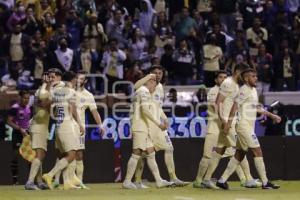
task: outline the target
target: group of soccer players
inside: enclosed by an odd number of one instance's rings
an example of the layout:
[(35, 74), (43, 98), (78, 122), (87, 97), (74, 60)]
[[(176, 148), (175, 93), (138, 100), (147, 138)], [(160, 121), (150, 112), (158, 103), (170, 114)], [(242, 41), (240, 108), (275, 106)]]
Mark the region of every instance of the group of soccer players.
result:
[[(194, 188), (229, 189), (227, 180), (235, 170), (244, 187), (252, 188), (260, 186), (264, 189), (276, 189), (280, 187), (272, 183), (267, 179), (263, 157), (259, 142), (254, 132), (257, 113), (268, 116), (277, 123), (281, 121), (280, 117), (265, 110), (259, 105), (256, 89), (257, 76), (255, 70), (237, 64), (231, 77), (227, 77), (227, 72), (219, 71), (216, 75), (216, 86), (210, 89), (208, 93), (208, 130), (205, 140), (203, 157), (200, 162), (197, 177), (193, 184)], [(86, 73), (82, 71), (76, 73), (68, 72), (63, 75), (59, 70), (54, 68), (49, 70), (44, 76), (42, 85), (35, 94), (34, 115), (30, 123), (29, 132), (31, 136), (32, 146), (36, 153), (36, 157), (32, 161), (29, 177), (24, 189), (35, 190), (58, 187), (61, 172), (63, 176), (63, 189), (88, 188), (82, 183), (83, 169), (83, 155), (85, 136), (85, 109), (90, 109), (101, 135), (105, 132), (93, 95), (84, 88), (87, 81)], [(144, 189), (149, 187), (142, 183), (142, 176), (145, 158), (158, 188), (172, 186), (184, 186), (190, 183), (177, 179), (173, 157), (173, 146), (167, 131), (169, 124), (168, 119), (163, 110), (164, 91), (161, 82), (163, 75), (163, 69), (159, 66), (152, 66), (149, 74), (135, 83), (134, 87), (135, 91), (131, 106), (130, 115), (131, 130), (133, 143), (131, 156), (128, 162), (126, 175), (122, 188), (131, 189)], [(57, 157), (57, 162), (51, 171), (42, 176), (42, 163), (47, 151), (48, 128), (50, 117), (55, 118), (55, 125)], [(155, 151), (164, 150), (164, 156), (170, 180), (166, 181), (161, 178), (155, 158)], [(226, 169), (216, 184), (210, 180), (221, 158), (227, 156), (231, 157)], [(261, 182), (251, 176), (249, 165), (246, 154), (249, 149), (252, 151), (256, 168), (258, 172)], [(131, 181), (134, 176), (135, 182)]]
[[(64, 75), (59, 69), (53, 68), (43, 75), (43, 85), (35, 92), (34, 114), (29, 127), (29, 132), (31, 136), (32, 148), (36, 152), (36, 156), (32, 161), (28, 180), (25, 186), (26, 190), (53, 189), (59, 186), (60, 174), (62, 173), (64, 182), (63, 189), (82, 188), (87, 188), (82, 182), (82, 178), (84, 169), (83, 162), (83, 151), (85, 148), (85, 110), (89, 108), (96, 122), (100, 134), (104, 134), (104, 129), (102, 123), (93, 95), (84, 88), (87, 81), (86, 72), (80, 71), (76, 74), (73, 72), (66, 72)], [(47, 151), (47, 143), (49, 134), (48, 129), (50, 118), (51, 116), (55, 122), (55, 144), (57, 151), (57, 162), (51, 171), (42, 176), (42, 163)], [(55, 177), (55, 181), (53, 183), (53, 177)]]

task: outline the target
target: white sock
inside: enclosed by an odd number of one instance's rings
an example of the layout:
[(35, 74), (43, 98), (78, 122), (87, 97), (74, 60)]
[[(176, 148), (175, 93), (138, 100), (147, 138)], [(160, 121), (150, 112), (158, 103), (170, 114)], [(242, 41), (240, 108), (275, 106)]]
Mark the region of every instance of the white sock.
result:
[(41, 164), (38, 171), (36, 178), (37, 183), (42, 183), (43, 181), (42, 177), (43, 173), (42, 166), (42, 162)]
[(211, 156), (212, 156), (209, 163), (206, 173), (205, 177), (204, 178), (205, 181), (210, 181), (210, 180), (212, 176), (212, 175), (216, 169), (218, 165), (220, 160), (222, 157), (223, 156), (214, 151)]
[(51, 178), (52, 177), (58, 172), (61, 171), (69, 165), (67, 164), (69, 164), (67, 159), (63, 158), (61, 159), (56, 163), (54, 167), (48, 174)]
[(76, 174), (78, 178), (82, 181), (83, 179), (84, 165), (82, 160), (77, 160), (76, 163)]
[(141, 183), (142, 181), (142, 173), (143, 175), (144, 166), (145, 162), (143, 157), (141, 157), (138, 162), (137, 165), (135, 173), (135, 182)]
[(69, 175), (69, 179), (72, 180), (73, 180), (73, 178), (77, 175), (75, 174), (76, 168), (76, 160), (73, 160), (69, 165), (69, 173), (68, 171)]
[(209, 163), (210, 159), (206, 157), (202, 157), (201, 161), (200, 161), (197, 174), (196, 181), (197, 182), (202, 182), (202, 180), (208, 168)]
[(41, 163), (41, 161), (37, 158), (36, 158), (32, 161), (29, 175), (28, 182), (34, 182), (35, 178), (36, 177), (40, 167)]
[[(60, 171), (56, 173), (55, 176), (55, 182), (58, 183), (60, 182), (60, 178), (62, 171)], [(56, 159), (56, 165), (59, 161), (59, 158)]]
[(126, 181), (131, 182), (132, 180), (132, 178), (136, 169), (137, 164), (140, 158), (140, 156), (133, 154), (132, 154), (129, 160), (127, 165), (127, 169), (126, 176), (124, 182)]
[(247, 181), (249, 181), (253, 180), (253, 178), (251, 174), (249, 165), (246, 155), (242, 161), (241, 161), (240, 165), (243, 171)]
[(152, 173), (154, 177), (156, 182), (160, 182), (162, 180), (160, 175), (159, 171), (155, 158), (155, 152), (151, 152), (153, 153), (147, 155), (147, 163), (149, 167), (149, 168)]
[(70, 163), (67, 167), (62, 170), (63, 182), (65, 184), (69, 183), (70, 181), (70, 176), (68, 175), (70, 175), (69, 171), (70, 173), (70, 169), (69, 165), (70, 167)]
[(237, 166), (241, 163), (234, 157), (232, 157), (229, 162), (226, 169), (223, 174), (219, 181), (219, 182), (223, 183), (227, 181), (227, 180), (233, 173), (236, 170)]
[(247, 180), (243, 170), (241, 166), (242, 165), (239, 165), (237, 166), (235, 171), (237, 175), (241, 182), (245, 182)]
[(260, 177), (263, 184), (264, 185), (266, 185), (268, 181), (268, 179), (266, 175), (266, 171), (265, 166), (263, 159), (263, 157), (254, 157), (254, 160), (257, 171)]
[(165, 150), (164, 157), (165, 163), (167, 167), (168, 172), (171, 180), (176, 179), (177, 179), (177, 177), (175, 171), (174, 157), (173, 152), (174, 152), (173, 149), (168, 149), (170, 150)]

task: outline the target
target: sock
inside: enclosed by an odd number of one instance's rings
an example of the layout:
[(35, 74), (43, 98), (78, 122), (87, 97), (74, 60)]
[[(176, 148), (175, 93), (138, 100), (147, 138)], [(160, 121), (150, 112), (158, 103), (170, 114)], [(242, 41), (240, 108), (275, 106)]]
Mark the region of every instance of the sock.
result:
[(68, 174), (69, 172), (69, 179), (72, 180), (73, 180), (73, 178), (77, 175), (75, 174), (76, 168), (76, 160), (73, 160), (69, 165), (69, 169)]
[(253, 178), (251, 174), (249, 165), (246, 155), (242, 161), (241, 161), (240, 165), (243, 171), (247, 181), (249, 181), (253, 180)]
[(76, 174), (78, 178), (82, 181), (83, 179), (83, 174), (84, 168), (83, 161), (81, 160), (77, 160), (76, 163)]
[(265, 165), (263, 159), (263, 157), (254, 157), (254, 160), (257, 171), (260, 177), (263, 184), (264, 185), (266, 185), (268, 181), (266, 174)]
[(227, 180), (233, 173), (236, 169), (237, 167), (240, 163), (240, 161), (239, 161), (234, 157), (232, 157), (229, 162), (226, 169), (223, 174), (219, 181), (219, 182), (223, 183), (227, 181)]
[(153, 153), (147, 155), (147, 163), (149, 167), (149, 168), (152, 173), (154, 177), (156, 182), (160, 182), (162, 180), (160, 175), (159, 171), (155, 158), (155, 152), (151, 152)]
[(145, 164), (144, 158), (140, 158), (137, 164), (136, 170), (135, 173), (135, 182), (141, 183), (142, 181), (142, 176), (144, 168), (144, 164)]
[(32, 161), (29, 175), (28, 182), (34, 182), (35, 178), (36, 177), (40, 167), (41, 163), (41, 161), (37, 158), (36, 158)]
[(70, 165), (67, 166), (67, 167), (63, 169), (62, 173), (63, 179), (63, 183), (66, 184), (70, 182), (70, 175), (69, 177), (70, 172), (69, 174), (70, 168), (69, 167)]
[(173, 151), (174, 153), (173, 149), (169, 150), (165, 150), (164, 157), (165, 163), (167, 167), (168, 172), (171, 180), (176, 179), (177, 179), (177, 177), (175, 171), (175, 167), (174, 160)]
[(54, 167), (48, 174), (50, 177), (53, 177), (57, 172), (61, 171), (67, 167), (68, 165), (69, 164), (67, 159), (63, 158), (61, 159), (56, 163)]
[(209, 181), (210, 181), (210, 180), (212, 176), (212, 175), (216, 169), (218, 165), (220, 160), (222, 157), (223, 156), (214, 151), (212, 154), (212, 156), (209, 163), (206, 174), (204, 178), (204, 180)]
[(241, 166), (241, 164), (237, 166), (235, 171), (237, 175), (240, 180), (240, 182), (245, 182), (247, 180), (243, 170)]
[(196, 182), (202, 182), (202, 180), (208, 168), (209, 162), (210, 159), (206, 157), (203, 157), (200, 162), (199, 164), (196, 180)]
[(132, 154), (129, 160), (127, 165), (127, 169), (126, 176), (124, 182), (127, 181), (131, 182), (132, 180), (132, 178), (136, 169), (137, 164), (140, 158), (140, 156), (133, 154)]
[[(62, 171), (60, 171), (56, 173), (55, 176), (55, 181), (56, 183), (60, 183), (60, 178)], [(56, 165), (59, 161), (59, 158), (56, 159)]]
[(36, 178), (37, 183), (42, 183), (43, 182), (42, 177), (42, 171), (43, 173), (42, 166), (42, 162), (41, 164), (38, 171)]

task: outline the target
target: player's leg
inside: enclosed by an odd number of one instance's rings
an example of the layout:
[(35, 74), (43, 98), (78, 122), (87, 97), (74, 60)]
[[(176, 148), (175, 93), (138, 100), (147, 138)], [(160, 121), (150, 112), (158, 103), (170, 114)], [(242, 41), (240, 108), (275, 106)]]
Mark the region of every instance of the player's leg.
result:
[(52, 180), (52, 179), (55, 175), (57, 173), (60, 171), (64, 170), (69, 164), (70, 163), (75, 159), (76, 155), (76, 151), (75, 150), (71, 150), (69, 151), (68, 151), (66, 156), (59, 160), (53, 168), (49, 173), (43, 175), (43, 179), (47, 184), (50, 189), (53, 189)]
[(251, 150), (253, 153), (254, 157), (254, 161), (257, 171), (262, 182), (262, 188), (265, 189), (278, 189), (280, 186), (274, 184), (269, 181), (266, 174), (265, 164), (264, 163), (262, 151), (260, 147), (256, 147), (258, 148), (251, 148)]
[(142, 181), (142, 175), (144, 170), (145, 160), (143, 155), (142, 155), (137, 164), (136, 170), (135, 173), (135, 184), (138, 189), (145, 189), (149, 188), (149, 187), (143, 184)]
[(155, 150), (152, 144), (152, 147), (149, 146), (151, 146), (150, 144), (146, 150), (147, 154), (147, 162), (148, 166), (154, 177), (156, 182), (156, 186), (159, 188), (166, 187), (171, 185), (173, 184), (167, 181), (162, 179), (160, 175), (159, 169), (158, 168), (157, 163), (155, 159)]
[(217, 182), (217, 186), (223, 189), (229, 189), (229, 187), (227, 183), (227, 179), (232, 175), (242, 160), (244, 159), (246, 152), (239, 148), (238, 148), (235, 153), (235, 154), (230, 160), (227, 166), (227, 167), (224, 172), (220, 179)]
[[(41, 169), (42, 163), (46, 154), (46, 151), (43, 149), (35, 149), (36, 154), (36, 158), (33, 160), (31, 164), (30, 171), (29, 175), (28, 180), (25, 186), (25, 189), (30, 190), (36, 190), (40, 188), (34, 184), (35, 178), (36, 178), (39, 171)], [(43, 188), (42, 183), (43, 182), (40, 182), (39, 185), (41, 185)]]
[(142, 150), (140, 149), (133, 149), (132, 155), (131, 156), (127, 164), (127, 170), (125, 178), (123, 184), (123, 188), (130, 189), (137, 189), (135, 185), (132, 183), (132, 179), (136, 169), (138, 161), (140, 160), (142, 154)]
[(195, 182), (194, 181), (193, 186), (197, 188), (201, 187), (201, 183), (207, 171), (209, 164), (209, 163), (213, 150), (217, 143), (218, 136), (219, 135), (215, 134), (208, 133), (205, 138), (204, 146), (203, 151), (203, 156), (199, 164), (198, 170)]
[(83, 179), (84, 168), (83, 159), (83, 150), (78, 150), (76, 153), (76, 174), (77, 176), (80, 180), (81, 182)]

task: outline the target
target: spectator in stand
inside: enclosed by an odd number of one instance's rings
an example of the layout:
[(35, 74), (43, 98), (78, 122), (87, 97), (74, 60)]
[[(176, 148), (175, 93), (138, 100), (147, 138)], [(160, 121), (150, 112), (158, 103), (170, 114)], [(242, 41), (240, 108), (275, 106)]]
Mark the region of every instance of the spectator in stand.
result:
[(150, 0), (141, 0), (141, 11), (139, 14), (139, 26), (142, 32), (145, 34), (146, 38), (150, 40), (151, 41), (154, 34), (154, 32), (152, 26), (152, 22), (155, 14), (155, 10), (153, 8), (152, 4)]
[(114, 38), (118, 40), (119, 46), (121, 48), (125, 48), (127, 45), (127, 41), (123, 34), (124, 28), (124, 23), (122, 11), (120, 9), (116, 9), (118, 10), (115, 10), (113, 15), (107, 23), (106, 26), (106, 33), (109, 38), (109, 39)]
[(259, 96), (266, 92), (270, 91), (271, 80), (273, 76), (274, 70), (273, 72), (273, 68), (272, 55), (268, 53), (267, 54), (266, 47), (263, 43), (259, 47), (258, 55), (257, 56), (253, 58), (254, 66), (257, 72), (258, 79), (257, 86), (257, 91)]
[(114, 83), (123, 79), (124, 74), (123, 63), (126, 59), (126, 55), (125, 52), (118, 48), (118, 40), (113, 38), (109, 40), (109, 49), (104, 52), (103, 57), (101, 62), (101, 66), (104, 68), (103, 72), (106, 76), (108, 80), (108, 92), (112, 92), (112, 88)]
[(88, 24), (85, 25), (84, 30), (84, 34), (83, 32), (84, 37), (88, 39), (90, 48), (94, 51), (99, 51), (103, 49), (105, 44), (107, 41), (107, 36), (104, 31), (102, 24), (97, 22), (97, 15), (94, 13), (92, 13), (89, 18), (88, 20)]
[(207, 42), (208, 43), (203, 46), (203, 52), (204, 62), (203, 66), (204, 70), (204, 82), (206, 87), (213, 87), (215, 83), (214, 78), (215, 80), (215, 73), (220, 70), (220, 64), (222, 60), (223, 56), (223, 54), (222, 49), (218, 46), (217, 45), (217, 38), (215, 34), (211, 34)]
[(28, 58), (28, 50), (30, 50), (30, 39), (27, 35), (22, 33), (22, 29), (20, 24), (16, 24), (14, 27), (14, 32), (4, 39), (4, 47), (3, 47), (9, 57), (11, 62), (16, 62), (20, 61), (25, 60)]
[(31, 36), (33, 36), (36, 31), (40, 29), (40, 25), (38, 21), (37, 21), (35, 17), (34, 10), (32, 7), (28, 7), (26, 10), (26, 21), (22, 28), (23, 28), (23, 32), (28, 35)]
[(129, 44), (132, 60), (134, 61), (138, 60), (142, 58), (142, 53), (143, 55), (144, 51), (147, 51), (148, 47), (148, 43), (146, 39), (143, 35), (143, 34), (140, 29), (141, 28), (136, 28), (134, 31), (134, 32), (131, 39), (129, 40)]
[(174, 52), (173, 54), (174, 72), (174, 83), (177, 85), (183, 85), (190, 84), (192, 80), (193, 74), (193, 69), (195, 66), (196, 62), (195, 58), (195, 54), (189, 47), (187, 41), (184, 39), (180, 41), (179, 46)]
[(246, 36), (248, 43), (250, 49), (249, 50), (250, 56), (257, 56), (258, 52), (258, 49), (259, 45), (264, 44), (262, 43), (266, 44), (268, 39), (268, 33), (266, 29), (262, 27), (261, 26), (261, 22), (260, 18), (256, 17), (255, 17), (253, 21), (253, 26), (247, 29), (246, 34)]
[(287, 41), (283, 41), (279, 52), (278, 54), (274, 56), (274, 61), (273, 63), (274, 67), (274, 71), (276, 79), (276, 91), (285, 91), (283, 90), (294, 91), (295, 87), (296, 63), (297, 65), (294, 55), (291, 51), (287, 44), (288, 44)]
[(22, 2), (18, 2), (16, 5), (15, 11), (11, 14), (7, 22), (7, 27), (11, 32), (14, 31), (14, 28), (17, 24), (22, 25), (26, 23), (26, 16), (25, 7)]
[(41, 30), (43, 34), (43, 37), (46, 41), (48, 43), (52, 37), (53, 37), (55, 33), (56, 23), (55, 19), (52, 13), (50, 12), (46, 12), (48, 13), (45, 13), (43, 18), (41, 22)]
[(56, 6), (57, 10), (55, 14), (55, 17), (58, 24), (66, 23), (66, 18), (69, 10), (71, 10), (73, 6), (72, 5), (72, 0), (56, 0)]
[[(54, 1), (56, 0), (49, 0), (51, 1), (45, 0), (39, 0), (35, 2), (35, 9), (36, 19), (39, 21), (43, 20), (44, 15), (49, 12), (52, 14), (54, 14), (56, 5)], [(50, 1), (50, 5), (49, 3)]]
[(190, 16), (189, 10), (187, 7), (183, 7), (182, 10), (182, 11), (177, 21), (175, 21), (175, 25), (173, 30), (175, 31), (176, 40), (176, 44), (179, 44), (180, 41), (189, 35), (191, 27), (197, 29), (197, 25), (195, 20), (191, 17)]
[(222, 26), (221, 25), (219, 22), (215, 22), (217, 23), (213, 24), (213, 29), (212, 31), (207, 33), (207, 37), (206, 42), (207, 42), (212, 34), (214, 34), (216, 38), (216, 43), (217, 41), (216, 45), (218, 45), (222, 50), (224, 53), (226, 50), (226, 37), (224, 33), (222, 32), (221, 31)]
[(78, 17), (75, 9), (72, 9), (68, 11), (68, 14), (66, 20), (66, 25), (67, 31), (72, 37), (71, 43), (69, 45), (71, 49), (76, 51), (79, 48), (81, 41), (82, 30), (84, 26), (82, 20)]
[(174, 73), (173, 58), (173, 54), (174, 50), (172, 45), (168, 44), (167, 43), (164, 47), (164, 53), (161, 58), (160, 63), (160, 64), (166, 71), (165, 70), (165, 75), (167, 75), (170, 82), (172, 82), (173, 79), (174, 81)]
[(143, 77), (143, 73), (141, 69), (140, 68), (139, 62), (137, 61), (135, 61), (132, 67), (127, 70), (127, 72), (125, 74), (125, 80), (129, 81), (133, 83), (137, 82), (139, 80)]
[(61, 38), (65, 38), (66, 39), (68, 44), (70, 44), (72, 40), (72, 36), (67, 31), (66, 25), (64, 24), (59, 24), (53, 37), (50, 39), (49, 44), (49, 49), (52, 53), (53, 52), (58, 48), (58, 42)]
[(171, 26), (170, 26), (166, 17), (166, 13), (164, 12), (159, 12), (155, 17), (153, 21), (153, 26), (155, 33), (154, 44), (158, 49), (159, 53), (163, 53), (163, 49), (166, 44), (170, 44), (174, 45), (174, 38), (173, 38)]
[(58, 43), (58, 47), (51, 56), (51, 60), (52, 64), (51, 65), (61, 70), (62, 72), (71, 71), (77, 72), (78, 69), (77, 68), (76, 64), (75, 53), (72, 49), (68, 48), (68, 43), (66, 38), (63, 37), (59, 39)]

